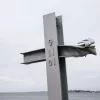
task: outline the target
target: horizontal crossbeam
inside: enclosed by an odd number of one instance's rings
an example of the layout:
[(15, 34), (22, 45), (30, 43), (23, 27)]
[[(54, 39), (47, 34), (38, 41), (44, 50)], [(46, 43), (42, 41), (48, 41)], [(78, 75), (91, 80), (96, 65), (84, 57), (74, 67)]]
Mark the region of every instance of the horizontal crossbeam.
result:
[[(66, 57), (64, 58), (69, 57), (82, 57), (88, 55), (86, 54), (91, 54), (96, 55), (96, 50), (94, 46), (83, 48), (80, 46), (58, 46), (58, 49), (59, 57)], [(44, 48), (42, 49), (36, 50), (23, 53), (20, 53), (24, 55), (24, 63), (21, 64), (29, 64), (39, 62), (45, 61), (46, 60), (45, 55), (45, 49)]]
[(45, 61), (46, 60), (45, 55), (45, 49), (43, 48), (44, 49), (40, 49), (36, 50), (23, 53), (20, 53), (24, 55), (24, 63), (21, 64), (29, 64), (39, 62)]

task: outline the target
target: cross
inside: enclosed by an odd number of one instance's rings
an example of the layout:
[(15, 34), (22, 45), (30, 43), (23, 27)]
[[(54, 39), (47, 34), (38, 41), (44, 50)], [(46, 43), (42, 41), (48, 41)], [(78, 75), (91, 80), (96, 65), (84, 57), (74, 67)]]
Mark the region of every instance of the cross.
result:
[(64, 45), (63, 32), (62, 20), (62, 16), (55, 16), (55, 13), (51, 13), (43, 16), (44, 28), (45, 46), (45, 48), (37, 50), (27, 52), (23, 53), (21, 53), (24, 57), (24, 63), (22, 64), (29, 64), (39, 62), (46, 61), (47, 76), (48, 92), (48, 99), (51, 100), (68, 100), (68, 88), (67, 84), (66, 67), (65, 58), (72, 57), (82, 57), (87, 55), (88, 54), (93, 54), (95, 55), (94, 51), (94, 47), (80, 48), (82, 47), (76, 46), (72, 46)]

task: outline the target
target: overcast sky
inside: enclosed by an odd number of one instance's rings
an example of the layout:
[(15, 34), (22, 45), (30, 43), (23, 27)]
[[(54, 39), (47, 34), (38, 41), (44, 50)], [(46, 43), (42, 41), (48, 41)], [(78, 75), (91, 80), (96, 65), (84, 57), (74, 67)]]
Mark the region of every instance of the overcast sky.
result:
[(69, 45), (71, 44), (75, 44), (80, 41), (89, 37), (94, 39), (96, 43), (95, 45), (96, 45), (98, 55), (97, 56), (89, 55), (87, 57), (77, 58), (67, 58), (66, 60), (67, 70), (68, 82), (68, 86), (69, 90), (72, 89), (98, 90), (100, 90), (100, 44), (99, 46), (100, 40), (100, 0), (0, 0), (0, 92), (4, 92), (33, 91), (43, 91), (47, 90), (46, 66), (45, 62), (35, 64), (27, 65), (20, 65), (23, 61), (23, 57), (20, 53), (28, 51), (37, 49), (45, 47), (44, 46), (44, 42), (43, 21), (43, 15), (53, 12), (55, 12), (57, 16), (62, 14), (63, 18), (63, 24), (64, 38), (65, 44)]

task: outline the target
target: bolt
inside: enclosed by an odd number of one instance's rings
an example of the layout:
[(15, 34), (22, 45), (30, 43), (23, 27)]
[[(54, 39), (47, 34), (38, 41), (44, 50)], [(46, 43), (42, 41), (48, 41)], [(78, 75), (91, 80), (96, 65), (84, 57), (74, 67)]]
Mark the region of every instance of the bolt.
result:
[(52, 40), (49, 40), (49, 45), (52, 46)]
[(49, 60), (49, 66), (52, 66), (52, 62), (53, 61)]

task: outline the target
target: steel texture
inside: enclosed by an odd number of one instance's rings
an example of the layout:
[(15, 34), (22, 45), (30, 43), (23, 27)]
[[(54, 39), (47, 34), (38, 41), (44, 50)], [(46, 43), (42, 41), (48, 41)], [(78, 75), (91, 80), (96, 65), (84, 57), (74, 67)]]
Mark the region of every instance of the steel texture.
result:
[[(82, 57), (88, 55), (86, 54), (91, 54), (96, 55), (95, 47), (82, 48), (78, 46), (63, 45), (62, 46), (58, 46), (58, 50), (59, 58), (75, 57)], [(44, 48), (42, 49), (36, 50), (23, 53), (20, 53), (24, 55), (24, 62), (21, 64), (29, 64), (39, 62), (46, 61), (45, 53), (45, 49)]]
[(20, 53), (24, 55), (24, 63), (22, 64), (29, 64), (39, 62), (46, 61), (47, 76), (48, 92), (48, 99), (51, 100), (68, 100), (68, 89), (67, 82), (66, 65), (65, 58), (68, 57), (82, 57), (87, 55), (88, 54), (92, 54), (96, 55), (96, 51), (95, 47), (88, 47), (84, 48), (80, 46), (65, 46), (64, 44), (63, 33), (62, 20), (62, 16), (55, 17), (55, 13), (51, 13), (43, 16), (44, 28), (45, 47), (45, 48), (33, 51), (22, 53)]
[(47, 74), (48, 94), (48, 99), (51, 100), (62, 100), (62, 91), (61, 82), (60, 67), (59, 61), (58, 50), (57, 45), (58, 47), (58, 38), (57, 33), (56, 20), (55, 13), (50, 13), (52, 14), (45, 15), (43, 16), (44, 26), (44, 33), (45, 43), (45, 47), (46, 63)]

